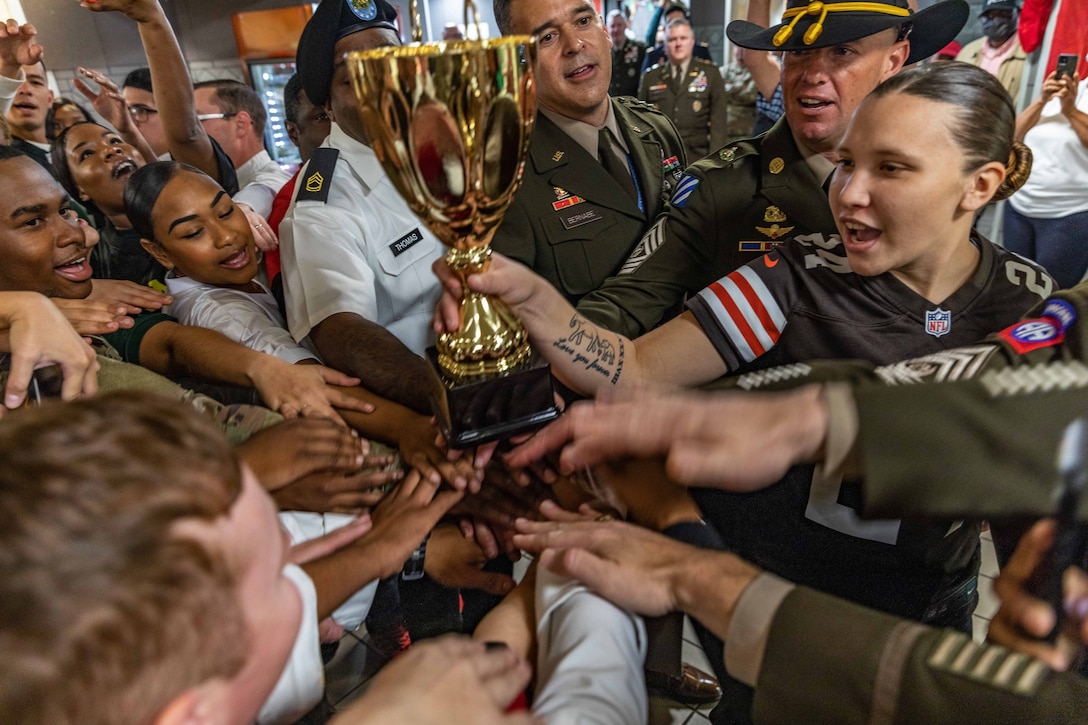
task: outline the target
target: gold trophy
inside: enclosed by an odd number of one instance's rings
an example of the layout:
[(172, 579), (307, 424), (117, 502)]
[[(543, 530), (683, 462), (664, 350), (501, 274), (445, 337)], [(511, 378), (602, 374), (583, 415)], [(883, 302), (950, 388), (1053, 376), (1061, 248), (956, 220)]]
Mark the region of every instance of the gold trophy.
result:
[[(412, 210), (450, 250), (445, 261), (461, 279), (487, 268), (491, 252), (489, 244), (519, 184), (536, 113), (532, 65), (536, 50), (534, 37), (522, 36), (419, 44), (421, 33), (415, 0), (410, 1), (413, 44), (350, 53), (347, 59), (363, 121), (374, 150), (389, 177)], [(502, 301), (470, 291), (464, 284), (460, 329), (444, 335), (427, 351), (445, 394), (433, 401), (437, 418), (451, 447), (466, 448), (538, 427), (558, 415), (548, 367), (530, 348), (524, 326)], [(470, 13), (480, 35), (473, 0), (465, 0), (464, 17), (467, 29)]]

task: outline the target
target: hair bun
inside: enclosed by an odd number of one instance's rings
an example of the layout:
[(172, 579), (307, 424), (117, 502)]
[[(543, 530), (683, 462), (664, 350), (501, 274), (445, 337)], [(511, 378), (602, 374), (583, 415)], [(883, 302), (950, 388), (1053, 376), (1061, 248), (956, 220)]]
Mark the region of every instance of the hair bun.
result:
[(1028, 178), (1032, 169), (1033, 155), (1029, 147), (1018, 141), (1014, 141), (1006, 168), (1006, 177), (993, 197), (994, 201), (1005, 200), (1021, 188)]

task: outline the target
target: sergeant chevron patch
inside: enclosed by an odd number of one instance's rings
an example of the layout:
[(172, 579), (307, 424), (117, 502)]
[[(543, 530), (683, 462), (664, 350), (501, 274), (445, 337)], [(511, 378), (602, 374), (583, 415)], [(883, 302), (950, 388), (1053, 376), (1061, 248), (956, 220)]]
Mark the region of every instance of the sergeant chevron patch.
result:
[(664, 242), (663, 226), (665, 220), (662, 216), (643, 237), (618, 272), (619, 275), (633, 274)]
[(808, 376), (813, 371), (809, 365), (802, 363), (795, 363), (778, 366), (748, 373), (739, 377), (737, 381), (737, 387), (746, 390), (751, 390), (761, 388), (778, 383)]
[(994, 345), (982, 345), (944, 351), (876, 368), (875, 373), (881, 380), (890, 385), (918, 384), (924, 382), (945, 382), (973, 378), (998, 347)]
[(958, 632), (946, 632), (926, 663), (930, 668), (967, 678), (1001, 690), (1025, 696), (1033, 695), (1051, 669), (1044, 663), (1021, 653), (1014, 653), (1000, 646), (974, 643), (968, 635)]
[(987, 372), (980, 377), (980, 381), (992, 397), (1003, 397), (1021, 394), (1042, 393), (1088, 387), (1088, 367), (1077, 361), (1061, 361), (1057, 362)]

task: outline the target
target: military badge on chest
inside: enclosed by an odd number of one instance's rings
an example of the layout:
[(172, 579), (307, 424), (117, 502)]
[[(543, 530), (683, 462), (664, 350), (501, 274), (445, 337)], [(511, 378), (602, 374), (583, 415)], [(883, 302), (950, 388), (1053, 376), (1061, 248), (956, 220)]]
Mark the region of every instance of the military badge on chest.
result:
[(700, 70), (691, 81), (688, 88), (688, 92), (695, 93), (701, 93), (706, 91), (708, 87), (708, 80), (705, 71)]
[(633, 45), (627, 48), (624, 54), (623, 59), (624, 64), (629, 64), (637, 62), (638, 58), (638, 47)]
[(557, 200), (552, 203), (553, 210), (557, 212), (575, 205), (583, 203), (584, 199), (576, 195), (573, 195), (568, 191), (560, 187), (553, 187)]
[(677, 156), (673, 156), (666, 158), (662, 158), (663, 171), (662, 192), (664, 199), (667, 200), (674, 187), (674, 182), (679, 182), (683, 174), (683, 170)]
[(772, 205), (767, 207), (762, 220), (770, 226), (755, 226), (757, 231), (773, 240), (777, 240), (783, 236), (788, 234), (796, 227), (792, 226), (781, 226), (787, 222), (787, 216), (776, 206)]
[(926, 310), (925, 329), (927, 333), (935, 337), (943, 336), (949, 332), (951, 327), (951, 313), (938, 307), (935, 310)]

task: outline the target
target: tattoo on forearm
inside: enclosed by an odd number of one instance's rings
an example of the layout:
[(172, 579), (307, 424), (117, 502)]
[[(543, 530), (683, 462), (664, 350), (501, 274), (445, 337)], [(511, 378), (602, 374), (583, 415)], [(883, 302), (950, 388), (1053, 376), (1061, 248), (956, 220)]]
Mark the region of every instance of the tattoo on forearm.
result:
[(622, 368), (624, 352), (623, 343), (619, 340), (619, 351), (611, 341), (601, 337), (597, 329), (578, 313), (571, 317), (569, 325), (571, 332), (565, 337), (553, 341), (553, 347), (569, 355), (576, 365), (583, 365), (586, 370), (595, 372), (610, 380), (611, 384), (616, 384)]

